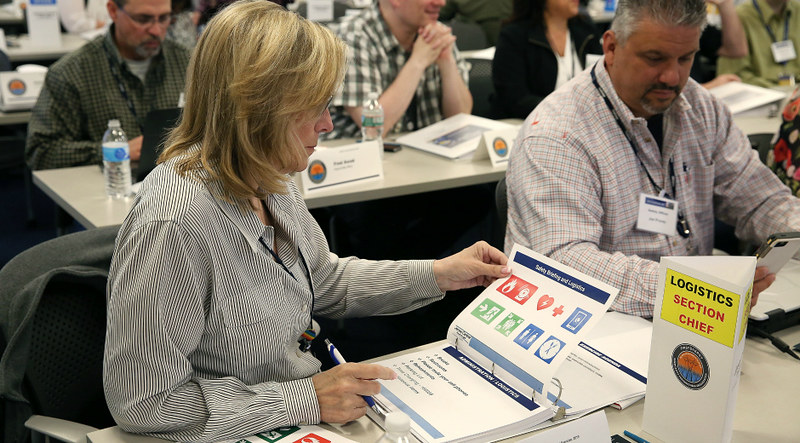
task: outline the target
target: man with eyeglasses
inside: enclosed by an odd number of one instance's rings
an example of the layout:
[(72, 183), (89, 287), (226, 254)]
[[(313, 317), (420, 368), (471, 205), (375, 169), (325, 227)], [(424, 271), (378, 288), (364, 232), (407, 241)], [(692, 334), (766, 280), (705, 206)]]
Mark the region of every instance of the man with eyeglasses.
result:
[(26, 150), (26, 160), (31, 169), (48, 169), (101, 163), (101, 141), (109, 119), (119, 119), (129, 139), (131, 161), (139, 160), (142, 141), (142, 126), (148, 111), (177, 107), (183, 90), (190, 53), (184, 47), (165, 39), (172, 17), (170, 0), (108, 0), (107, 9), (113, 23), (106, 34), (98, 37), (80, 49), (62, 58), (51, 66), (29, 122)]

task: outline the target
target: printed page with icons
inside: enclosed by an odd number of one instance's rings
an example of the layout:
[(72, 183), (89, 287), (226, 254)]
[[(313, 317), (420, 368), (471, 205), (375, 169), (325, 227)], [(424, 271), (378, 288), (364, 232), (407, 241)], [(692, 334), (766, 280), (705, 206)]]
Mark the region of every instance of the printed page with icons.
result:
[(547, 392), (553, 377), (561, 364), (587, 333), (603, 316), (619, 291), (600, 281), (516, 244), (509, 256), (512, 275), (493, 283), (459, 314), (450, 326), (446, 344), (376, 362), (394, 369), (398, 376), (395, 380), (381, 381), (382, 391), (375, 399), (389, 410), (402, 410), (411, 417), (412, 431), (421, 441), (485, 441), (520, 434), (551, 418), (555, 412), (552, 404), (559, 392)]

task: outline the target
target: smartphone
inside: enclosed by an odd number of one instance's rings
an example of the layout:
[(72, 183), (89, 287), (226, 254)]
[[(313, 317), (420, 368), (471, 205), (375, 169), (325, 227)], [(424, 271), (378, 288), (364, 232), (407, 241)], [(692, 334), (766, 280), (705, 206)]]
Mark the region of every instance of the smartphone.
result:
[(383, 146), (384, 144), (384, 152), (397, 152), (402, 149), (402, 144), (400, 143), (395, 142), (391, 141), (384, 141)]
[(757, 258), (757, 266), (764, 266), (769, 269), (771, 273), (777, 273), (800, 249), (800, 232), (789, 232), (787, 233), (777, 233), (770, 236), (759, 248), (755, 254)]

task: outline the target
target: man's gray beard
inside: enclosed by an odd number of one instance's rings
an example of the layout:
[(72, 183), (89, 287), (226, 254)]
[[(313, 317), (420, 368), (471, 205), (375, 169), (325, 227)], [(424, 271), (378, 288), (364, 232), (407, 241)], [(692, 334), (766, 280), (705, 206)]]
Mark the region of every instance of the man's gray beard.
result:
[(158, 54), (160, 54), (159, 53), (161, 49), (161, 44), (156, 50), (152, 51), (151, 51), (147, 49), (142, 45), (135, 47), (135, 51), (137, 55), (146, 59), (154, 56)]
[(661, 114), (665, 113), (671, 109), (677, 100), (677, 96), (666, 108), (662, 109), (656, 108), (647, 103), (645, 99), (641, 100), (640, 104), (644, 110), (648, 113), (652, 115)]

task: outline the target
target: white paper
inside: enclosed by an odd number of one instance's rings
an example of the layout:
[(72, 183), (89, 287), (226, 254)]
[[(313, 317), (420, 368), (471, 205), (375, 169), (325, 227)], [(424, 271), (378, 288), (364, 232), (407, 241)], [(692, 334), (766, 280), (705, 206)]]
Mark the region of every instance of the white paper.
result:
[(448, 118), (429, 126), (411, 133), (398, 137), (397, 142), (402, 143), (414, 148), (453, 159), (468, 155), (477, 149), (483, 132), (495, 129), (505, 129), (515, 127), (511, 124), (462, 113)]
[(4, 30), (0, 27), (0, 50), (1, 50), (5, 53), (9, 52), (8, 51), (7, 43), (5, 34)]
[(334, 13), (333, 0), (306, 0), (307, 6), (307, 18), (312, 21), (323, 22), (331, 22), (334, 18)]
[(423, 441), (488, 441), (525, 432), (553, 415), (552, 408), (542, 406), (549, 382), (558, 367), (594, 325), (598, 323), (618, 291), (610, 286), (521, 246), (515, 245), (509, 257), (513, 275), (494, 282), (453, 320), (448, 332), (448, 344), (377, 362), (396, 370), (398, 379), (381, 381), (382, 390), (375, 400), (390, 410), (400, 409), (411, 417), (413, 433)]
[(329, 189), (333, 187), (383, 179), (383, 168), (380, 156), (380, 148), (377, 140), (368, 142), (351, 144), (333, 148), (318, 147), (309, 158), (306, 170), (302, 173), (301, 180), (305, 193), (312, 193), (317, 191)]
[(591, 443), (608, 443), (610, 439), (610, 431), (606, 415), (604, 411), (598, 412), (542, 432), (530, 437), (520, 440), (520, 443), (549, 443), (558, 442)]
[(751, 109), (757, 108), (767, 104), (778, 102), (786, 97), (786, 92), (779, 91), (760, 87), (740, 82), (730, 82), (710, 89), (711, 93), (729, 107), (731, 113), (735, 115)]

